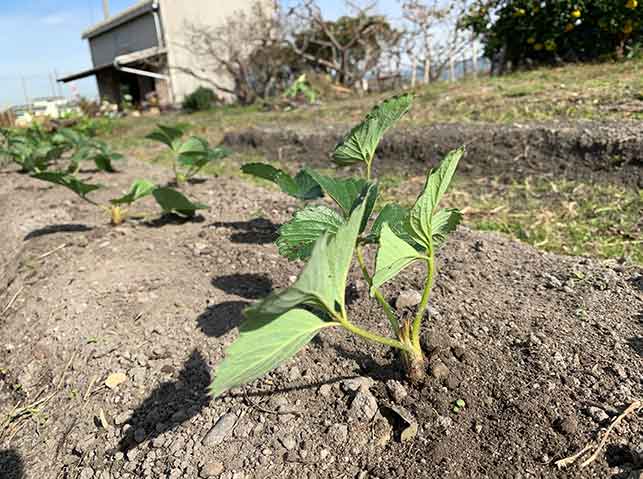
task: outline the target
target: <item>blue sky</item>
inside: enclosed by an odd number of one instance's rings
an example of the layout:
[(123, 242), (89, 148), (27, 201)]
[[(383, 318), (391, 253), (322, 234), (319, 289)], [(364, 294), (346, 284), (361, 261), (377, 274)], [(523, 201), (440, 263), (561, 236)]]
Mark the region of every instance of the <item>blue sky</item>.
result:
[[(23, 83), (26, 85), (28, 97), (52, 95), (52, 84), (50, 77), (56, 72), (60, 75), (74, 72), (92, 67), (87, 42), (80, 39), (80, 34), (86, 27), (102, 19), (102, 0), (0, 0), (0, 109), (12, 104), (24, 102), (25, 97)], [(319, 0), (325, 15), (335, 17), (343, 11), (343, 0)], [(91, 78), (76, 82), (75, 86), (82, 95), (96, 96), (95, 81)], [(395, 16), (399, 10), (397, 0), (379, 0), (378, 8), (381, 12)], [(110, 10), (113, 14), (133, 4), (137, 0), (110, 0)], [(72, 93), (68, 85), (62, 85), (63, 94), (68, 95)], [(282, 0), (288, 4), (294, 0)]]

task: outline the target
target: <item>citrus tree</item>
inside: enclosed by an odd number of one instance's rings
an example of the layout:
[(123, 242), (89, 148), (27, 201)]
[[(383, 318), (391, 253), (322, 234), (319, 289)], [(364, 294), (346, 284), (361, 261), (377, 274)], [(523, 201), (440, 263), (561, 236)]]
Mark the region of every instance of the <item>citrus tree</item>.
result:
[(643, 6), (636, 0), (479, 0), (464, 19), (464, 23), (479, 35), (485, 46), (485, 54), (490, 58), (499, 58), (502, 63), (517, 66), (532, 63), (550, 63), (556, 61), (585, 61), (610, 56), (621, 57), (630, 53), (643, 41)]

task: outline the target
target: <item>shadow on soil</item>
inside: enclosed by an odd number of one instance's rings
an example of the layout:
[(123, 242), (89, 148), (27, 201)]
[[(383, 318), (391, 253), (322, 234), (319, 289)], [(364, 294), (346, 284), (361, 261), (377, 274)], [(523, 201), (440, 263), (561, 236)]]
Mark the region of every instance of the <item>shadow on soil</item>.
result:
[(207, 394), (207, 388), (211, 379), (210, 369), (205, 359), (198, 350), (193, 351), (175, 380), (162, 383), (139, 405), (127, 421), (131, 426), (119, 443), (119, 450), (128, 451), (136, 447), (138, 443), (147, 440), (152, 440), (165, 433), (174, 429), (191, 418), (199, 414), (211, 399)]
[(22, 479), (25, 477), (24, 464), (21, 455), (16, 451), (12, 449), (7, 450), (0, 450), (0, 472), (2, 473), (1, 477), (4, 479)]
[(58, 224), (56, 225), (51, 225), (31, 231), (24, 237), (24, 241), (52, 234), (63, 233), (71, 233), (84, 232), (91, 231), (93, 228), (89, 226), (81, 224)]
[(194, 216), (190, 217), (183, 217), (178, 215), (172, 214), (165, 214), (160, 217), (156, 219), (141, 223), (144, 225), (151, 228), (159, 228), (170, 225), (183, 225), (189, 223), (201, 223), (205, 221), (205, 218), (201, 215), (198, 214)]
[[(325, 380), (282, 388), (277, 388), (260, 391), (247, 391), (245, 390), (239, 393), (226, 393), (221, 396), (221, 398), (227, 397), (232, 398), (264, 397), (271, 397), (277, 394), (303, 390), (316, 389), (326, 384), (333, 384), (345, 380), (358, 378), (358, 375), (345, 375), (335, 377)], [(251, 404), (255, 406), (257, 404)]]
[(248, 299), (259, 299), (268, 295), (272, 290), (272, 280), (265, 275), (257, 274), (234, 274), (219, 276), (212, 279), (212, 285), (217, 288), (229, 294), (233, 294)]
[(243, 309), (251, 304), (244, 301), (228, 301), (217, 304), (208, 306), (206, 310), (197, 317), (197, 327), (206, 335), (212, 337), (219, 337), (223, 336), (233, 329), (239, 326), (244, 319), (242, 313)]
[(277, 237), (277, 231), (280, 225), (276, 225), (269, 220), (264, 218), (256, 218), (248, 221), (232, 222), (216, 222), (209, 225), (212, 227), (220, 227), (233, 229), (237, 231), (230, 236), (230, 240), (235, 243), (250, 244), (266, 244), (274, 242)]
[[(202, 184), (207, 182), (209, 180), (206, 178), (190, 178), (188, 179), (187, 179), (186, 183), (190, 185), (197, 185)], [(177, 180), (170, 180), (163, 185), (163, 187), (175, 188), (179, 188), (184, 184), (180, 185), (175, 181)]]

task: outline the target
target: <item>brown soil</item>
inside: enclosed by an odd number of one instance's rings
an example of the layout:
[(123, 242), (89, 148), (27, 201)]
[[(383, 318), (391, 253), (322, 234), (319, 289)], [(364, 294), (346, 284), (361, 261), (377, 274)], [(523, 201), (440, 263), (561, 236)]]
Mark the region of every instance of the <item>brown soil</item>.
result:
[[(447, 478), (625, 477), (640, 465), (643, 423), (634, 415), (617, 428), (597, 461), (581, 472), (575, 466), (559, 472), (553, 462), (582, 448), (634, 399), (643, 397), (643, 271), (635, 266), (547, 254), (503, 237), (460, 229), (440, 253), (438, 277), (424, 343), (435, 375), (422, 386), (411, 386), (399, 374), (399, 360), (391, 352), (338, 331), (326, 331), (293, 360), (264, 378), (214, 401), (205, 396), (211, 373), (235, 335), (242, 308), (274, 288), (287, 287), (302, 266), (279, 257), (273, 243), (276, 227), (290, 217), (296, 203), (280, 193), (267, 191), (234, 178), (216, 178), (186, 187), (192, 197), (211, 205), (196, 221), (156, 220), (109, 227), (102, 212), (64, 191), (10, 171), (0, 175), (0, 326), (0, 413), (9, 414), (15, 406), (36, 405), (31, 412), (5, 425), (0, 433), (0, 478), (279, 478)], [(350, 313), (355, 321), (385, 333), (385, 321), (354, 270), (350, 284)], [(87, 174), (95, 180), (114, 185), (101, 198), (123, 191), (135, 177), (167, 181), (167, 171), (133, 162), (117, 175)], [(401, 290), (421, 288), (422, 270), (405, 272), (400, 283), (385, 290), (393, 301)], [(401, 406), (419, 424), (416, 438), (401, 442), (402, 422), (393, 411)], [(104, 384), (109, 374), (125, 372), (127, 380), (112, 390)], [(451, 409), (458, 398), (467, 404), (458, 414)]]
[[(547, 124), (506, 125), (498, 124), (440, 124), (419, 128), (400, 128), (386, 135), (377, 151), (382, 160), (374, 163), (381, 173), (424, 174), (428, 166), (435, 165), (448, 151), (467, 144), (468, 153), (459, 169), (470, 176), (477, 176), (519, 179), (528, 175), (607, 181), (634, 186), (643, 187), (643, 156), (643, 133), (640, 122), (577, 122), (572, 124), (551, 123)], [(226, 134), (224, 141), (232, 147), (257, 148), (268, 153), (271, 159), (278, 159), (286, 163), (328, 165), (328, 154), (349, 127), (320, 127), (315, 130), (266, 126)]]

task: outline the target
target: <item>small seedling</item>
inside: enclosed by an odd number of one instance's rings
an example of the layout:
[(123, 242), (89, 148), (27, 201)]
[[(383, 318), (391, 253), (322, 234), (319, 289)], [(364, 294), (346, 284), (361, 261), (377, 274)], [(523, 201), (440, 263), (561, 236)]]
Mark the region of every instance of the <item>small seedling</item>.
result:
[(146, 136), (147, 139), (158, 141), (168, 146), (173, 155), (172, 164), (173, 171), (177, 185), (184, 183), (195, 176), (206, 166), (223, 159), (230, 155), (230, 150), (223, 147), (210, 147), (208, 141), (203, 138), (196, 136), (190, 136), (185, 141), (181, 141), (187, 127), (181, 125), (171, 126), (159, 124), (156, 129)]
[(305, 98), (308, 103), (312, 104), (316, 102), (318, 96), (318, 92), (311, 86), (307, 79), (306, 74), (301, 74), (284, 92), (284, 96), (288, 98), (295, 98), (301, 94)]
[(455, 401), (453, 406), (452, 411), (457, 414), (457, 413), (461, 412), (461, 411), (466, 405), (465, 401), (463, 399), (459, 399)]
[[(402, 95), (388, 100), (373, 109), (336, 147), (333, 154), (334, 160), (339, 166), (363, 164), (363, 178), (336, 179), (308, 169), (293, 178), (283, 172), (254, 164), (244, 167), (245, 172), (276, 182), (283, 190), (301, 198), (314, 189), (309, 177), (335, 202), (337, 210), (320, 204), (310, 205), (295, 213), (294, 218), (280, 229), (277, 243), (280, 253), (291, 259), (308, 260), (298, 278), (289, 288), (272, 294), (244, 311), (246, 321), (241, 324), (239, 338), (227, 349), (225, 358), (218, 368), (209, 392), (216, 397), (228, 389), (244, 384), (265, 374), (295, 354), (323, 329), (331, 327), (342, 328), (367, 340), (391, 347), (400, 352), (409, 380), (423, 381), (426, 373), (426, 363), (420, 343), (421, 327), (425, 317), (435, 274), (435, 252), (460, 222), (461, 214), (457, 209), (439, 208), (440, 201), (452, 180), (459, 161), (465, 152), (463, 148), (451, 151), (436, 169), (428, 172), (423, 190), (412, 208), (408, 209), (394, 203), (385, 205), (372, 223), (370, 220), (378, 197), (377, 183), (371, 180), (372, 166), (376, 149), (384, 133), (409, 110), (412, 100), (412, 95)], [(390, 325), (391, 336), (383, 336), (353, 323), (348, 316), (345, 293), (353, 255), (357, 258), (362, 273), (370, 288), (370, 292), (383, 309)], [(414, 317), (398, 317), (380, 289), (386, 283), (393, 280), (402, 270), (417, 262), (424, 264), (427, 270), (421, 301)], [(370, 245), (377, 247), (376, 261), (372, 273), (362, 251)]]
[(198, 209), (208, 209), (207, 205), (192, 202), (180, 192), (166, 187), (159, 187), (144, 179), (135, 180), (126, 194), (111, 200), (106, 204), (100, 204), (89, 198), (88, 194), (102, 187), (102, 185), (86, 183), (70, 174), (62, 172), (41, 172), (32, 174), (34, 178), (66, 187), (75, 193), (81, 198), (89, 203), (99, 207), (109, 213), (112, 225), (119, 225), (129, 217), (144, 217), (145, 215), (131, 213), (124, 206), (130, 207), (135, 202), (147, 196), (152, 195), (161, 208), (164, 214), (174, 213), (184, 217), (193, 217)]

